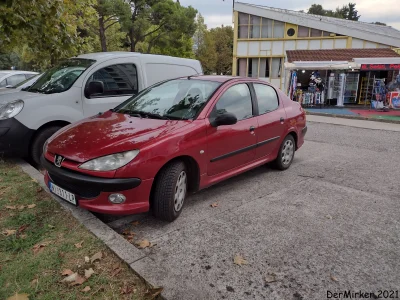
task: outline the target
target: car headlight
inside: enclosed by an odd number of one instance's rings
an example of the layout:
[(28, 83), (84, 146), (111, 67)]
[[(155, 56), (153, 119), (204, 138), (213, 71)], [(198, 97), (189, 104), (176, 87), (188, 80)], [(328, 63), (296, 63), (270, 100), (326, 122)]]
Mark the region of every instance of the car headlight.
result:
[(94, 159), (84, 163), (78, 167), (81, 169), (96, 171), (108, 171), (115, 170), (125, 165), (131, 161), (139, 154), (139, 150), (134, 150), (130, 151), (124, 152), (105, 156)]
[(0, 120), (3, 120), (11, 118), (15, 116), (19, 113), (20, 113), (24, 106), (24, 104), (23, 100), (17, 100), (10, 102), (0, 107)]

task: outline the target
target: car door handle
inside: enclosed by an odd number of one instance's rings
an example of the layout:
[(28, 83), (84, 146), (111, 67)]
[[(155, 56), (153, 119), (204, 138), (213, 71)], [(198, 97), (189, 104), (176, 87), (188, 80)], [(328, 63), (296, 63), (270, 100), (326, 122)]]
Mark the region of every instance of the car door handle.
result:
[(250, 127), (250, 132), (254, 132), (255, 131), (255, 127), (253, 126)]
[(280, 119), (281, 124), (282, 123), (284, 122), (284, 118), (282, 116)]

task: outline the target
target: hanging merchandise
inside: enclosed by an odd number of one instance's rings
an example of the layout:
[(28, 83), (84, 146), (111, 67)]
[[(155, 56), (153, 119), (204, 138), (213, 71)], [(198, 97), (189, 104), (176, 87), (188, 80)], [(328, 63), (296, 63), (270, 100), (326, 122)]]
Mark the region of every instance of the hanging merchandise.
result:
[(295, 100), (296, 96), (297, 80), (297, 72), (293, 70), (291, 78), (291, 83), (289, 89), (289, 98), (293, 100)]
[(371, 107), (375, 109), (384, 109), (385, 105), (386, 97), (386, 92), (385, 79), (376, 79), (374, 80), (373, 93), (373, 99), (371, 102)]
[(339, 76), (339, 87), (338, 91), (337, 106), (342, 107), (344, 106), (344, 97), (345, 87), (346, 75), (345, 73), (341, 73)]

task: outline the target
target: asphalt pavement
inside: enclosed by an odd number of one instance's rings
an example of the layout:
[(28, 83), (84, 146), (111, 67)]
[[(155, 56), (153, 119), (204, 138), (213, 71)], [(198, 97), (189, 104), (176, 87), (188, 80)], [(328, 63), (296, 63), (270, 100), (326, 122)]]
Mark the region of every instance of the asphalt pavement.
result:
[[(376, 293), (386, 290), (400, 290), (400, 133), (387, 127), (368, 129), (321, 123), (320, 119), (308, 124), (309, 128), (304, 146), (297, 152), (292, 166), (288, 171), (280, 172), (264, 166), (236, 177), (200, 192), (188, 198), (180, 218), (172, 223), (161, 222), (148, 215), (133, 217), (141, 219), (139, 225), (126, 225), (130, 218), (113, 221), (118, 232), (128, 228), (136, 233), (135, 240), (147, 239), (155, 246), (142, 250), (147, 256), (131, 264), (138, 273), (164, 287), (163, 295), (168, 299), (178, 300), (241, 299), (328, 299), (328, 293), (346, 291)], [(239, 255), (248, 264), (236, 265), (233, 259)], [(389, 124), (395, 128), (400, 128), (398, 124)], [(217, 207), (210, 206), (217, 202)]]

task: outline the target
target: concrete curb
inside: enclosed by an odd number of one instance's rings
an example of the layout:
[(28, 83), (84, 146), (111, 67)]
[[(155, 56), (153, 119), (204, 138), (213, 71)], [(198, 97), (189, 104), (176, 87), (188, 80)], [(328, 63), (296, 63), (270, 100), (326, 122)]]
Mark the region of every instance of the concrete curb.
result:
[[(90, 212), (74, 206), (70, 205), (56, 196), (50, 193), (44, 181), (43, 175), (29, 164), (23, 160), (17, 159), (13, 161), (27, 174), (33, 179), (38, 182), (43, 189), (47, 193), (60, 204), (63, 209), (70, 213), (83, 225), (98, 238), (121, 259), (143, 280), (151, 287), (159, 287), (156, 283), (143, 276), (143, 272), (139, 273), (132, 267), (139, 261), (143, 261), (147, 268), (152, 268), (153, 261), (142, 251), (138, 249), (105, 224)], [(163, 296), (162, 299), (166, 299)]]
[(321, 116), (338, 118), (349, 119), (361, 120), (372, 121), (376, 122), (389, 123), (400, 124), (400, 121), (394, 120), (389, 120), (376, 118), (371, 118), (359, 116), (344, 115), (336, 114), (323, 113), (309, 112), (306, 109), (306, 115), (312, 115)]

